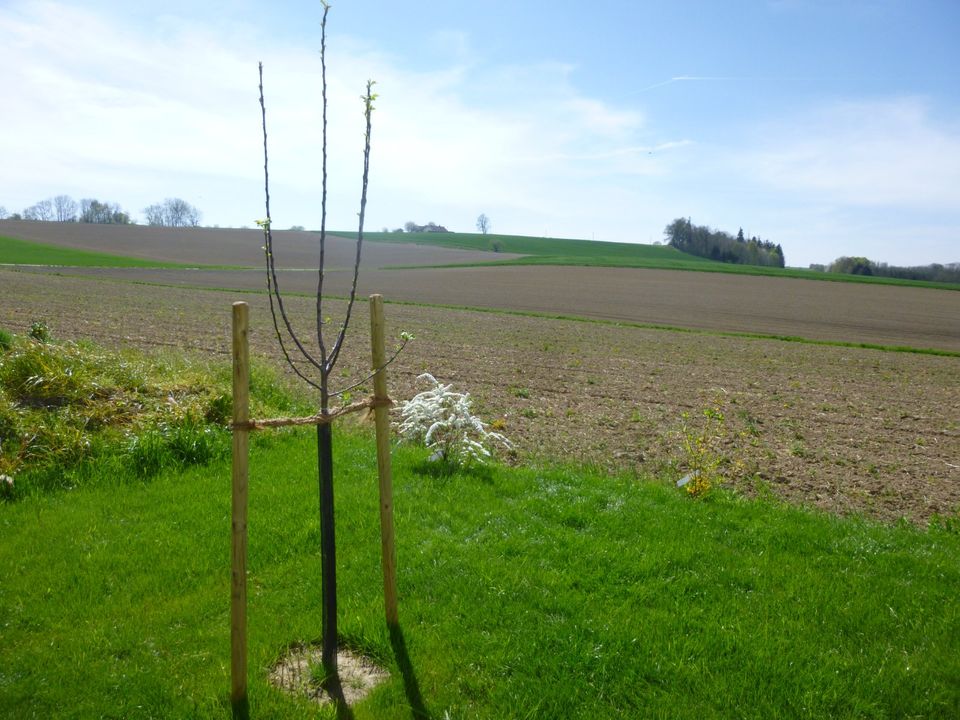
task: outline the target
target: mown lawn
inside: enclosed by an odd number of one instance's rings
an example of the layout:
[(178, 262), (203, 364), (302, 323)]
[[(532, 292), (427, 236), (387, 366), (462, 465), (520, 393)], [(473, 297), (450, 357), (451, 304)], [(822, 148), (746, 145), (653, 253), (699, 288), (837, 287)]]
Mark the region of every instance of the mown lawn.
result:
[[(889, 527), (724, 495), (696, 501), (670, 486), (578, 468), (493, 468), (444, 475), (416, 448), (398, 448), (395, 457), (395, 495), (402, 633), (391, 638), (383, 624), (375, 456), (367, 428), (335, 433), (340, 623), (343, 642), (386, 665), (393, 678), (347, 714), (358, 718), (849, 717), (960, 717), (960, 535), (944, 529)], [(36, 494), (0, 506), (0, 716), (13, 718), (92, 717), (140, 718), (229, 717), (229, 460), (221, 459), (208, 466), (165, 472), (145, 483), (117, 473), (71, 491)], [(334, 717), (333, 711), (288, 698), (267, 684), (267, 671), (292, 642), (317, 640), (320, 630), (315, 438), (307, 431), (255, 436), (251, 461), (249, 597), (251, 718)]]

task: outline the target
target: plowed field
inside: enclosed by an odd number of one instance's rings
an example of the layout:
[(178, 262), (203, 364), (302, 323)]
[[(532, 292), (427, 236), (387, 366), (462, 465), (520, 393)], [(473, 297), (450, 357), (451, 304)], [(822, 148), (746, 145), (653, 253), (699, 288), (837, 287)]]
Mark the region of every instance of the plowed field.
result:
[[(389, 332), (410, 331), (418, 337), (391, 369), (391, 394), (407, 398), (417, 389), (416, 376), (426, 371), (473, 394), (485, 419), (498, 419), (517, 446), (516, 461), (568, 459), (677, 477), (683, 470), (679, 432), (686, 412), (694, 432), (705, 408), (719, 405), (728, 421), (724, 453), (731, 482), (747, 492), (765, 493), (843, 513), (860, 512), (882, 519), (905, 517), (921, 523), (935, 513), (955, 512), (960, 500), (960, 358), (627, 327), (600, 323), (396, 304), (387, 306)], [(742, 330), (831, 339), (959, 349), (960, 293), (784, 280), (733, 277), (738, 293), (711, 286), (725, 276), (570, 268), (508, 268), (492, 273), (471, 271), (399, 271), (362, 273), (363, 288), (406, 300), (521, 309), (728, 330)], [(227, 355), (231, 301), (242, 298), (251, 304), (253, 352), (277, 363), (265, 296), (193, 288), (153, 286), (127, 282), (133, 278), (201, 284), (200, 275), (124, 276), (124, 280), (0, 270), (0, 327), (23, 332), (34, 319), (45, 318), (58, 338), (92, 338), (106, 344), (163, 345)], [(367, 365), (366, 310), (361, 306), (343, 364), (344, 378), (362, 376)], [(287, 301), (300, 328), (312, 327), (313, 300), (293, 296)], [(263, 287), (263, 277), (253, 274), (204, 280), (212, 284)], [(305, 274), (302, 288), (291, 272), (289, 287), (311, 291), (314, 280)], [(327, 301), (334, 318), (344, 304)], [(331, 273), (331, 286), (340, 293), (344, 287)]]
[[(929, 289), (722, 274), (641, 269), (540, 266), (508, 266), (500, 267), (427, 268), (361, 271), (359, 288), (362, 295), (378, 292), (390, 299), (412, 302), (499, 309), (689, 328), (801, 337), (823, 340), (960, 351), (960, 292)], [(260, 291), (266, 289), (263, 270), (177, 270), (126, 268), (76, 268), (61, 272), (158, 284)], [(314, 293), (317, 285), (316, 271), (280, 271), (279, 286), (287, 292)], [(327, 274), (325, 292), (347, 296), (353, 271), (335, 270)]]
[[(262, 230), (257, 229), (175, 228), (44, 222), (0, 221), (0, 235), (59, 246), (182, 264), (243, 266), (260, 267), (264, 262)], [(364, 255), (366, 268), (399, 265), (427, 265), (481, 262), (518, 256), (409, 244), (367, 243)], [(318, 262), (318, 235), (310, 232), (275, 231), (276, 257), (285, 267), (300, 268), (316, 267)], [(353, 268), (356, 244), (351, 239), (329, 235), (326, 251), (327, 268)]]

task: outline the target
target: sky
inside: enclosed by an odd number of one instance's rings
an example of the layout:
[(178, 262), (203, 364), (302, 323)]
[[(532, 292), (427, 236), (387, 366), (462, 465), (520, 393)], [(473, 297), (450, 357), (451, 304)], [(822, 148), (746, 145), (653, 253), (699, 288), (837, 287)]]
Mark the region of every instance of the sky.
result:
[[(362, 95), (367, 78), (377, 81), (366, 224), (368, 231), (434, 222), (458, 232), (475, 232), (477, 216), (486, 214), (495, 233), (646, 243), (662, 242), (664, 227), (676, 218), (782, 244), (788, 265), (802, 267), (853, 254), (896, 265), (960, 262), (960, 2), (953, 0), (738, 0), (650, 2), (334, 0), (328, 17), (329, 171), (328, 229), (355, 230), (360, 197), (363, 137)], [(143, 208), (169, 197), (183, 198), (202, 211), (202, 224), (242, 228), (264, 217), (263, 156), (257, 65), (264, 62), (273, 226), (319, 228), (321, 187), (320, 0), (275, 2), (165, 0), (60, 2), (0, 0), (0, 60), (4, 101), (0, 124), (0, 205), (11, 213), (58, 194), (117, 203), (144, 223)]]

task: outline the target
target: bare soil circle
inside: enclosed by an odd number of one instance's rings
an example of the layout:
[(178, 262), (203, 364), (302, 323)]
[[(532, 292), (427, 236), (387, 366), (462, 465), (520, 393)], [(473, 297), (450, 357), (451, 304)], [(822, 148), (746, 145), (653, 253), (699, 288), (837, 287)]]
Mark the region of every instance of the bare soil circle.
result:
[(337, 655), (337, 675), (332, 678), (323, 678), (320, 646), (299, 643), (292, 646), (271, 670), (269, 677), (270, 683), (282, 691), (291, 695), (303, 697), (320, 704), (344, 704), (351, 706), (365, 699), (375, 688), (389, 679), (389, 672), (378, 666), (371, 660), (346, 648), (339, 648)]

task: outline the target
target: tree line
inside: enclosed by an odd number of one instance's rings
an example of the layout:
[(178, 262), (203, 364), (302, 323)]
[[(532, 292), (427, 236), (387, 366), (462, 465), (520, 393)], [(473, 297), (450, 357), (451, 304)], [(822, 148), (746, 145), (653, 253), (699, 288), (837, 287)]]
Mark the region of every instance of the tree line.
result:
[[(78, 202), (66, 194), (40, 201), (26, 208), (21, 212), (8, 213), (4, 207), (0, 206), (0, 220), (4, 219), (46, 222), (73, 222), (103, 224), (136, 224), (136, 220), (117, 203), (103, 202), (97, 199), (85, 198)], [(194, 206), (179, 198), (167, 198), (161, 203), (154, 204), (144, 209), (147, 224), (153, 226), (176, 227), (194, 227), (199, 225), (201, 214)]]
[(836, 259), (831, 265), (811, 264), (809, 269), (845, 274), (950, 283), (960, 283), (960, 263), (940, 264), (932, 264), (924, 266), (897, 266), (884, 263), (877, 263), (865, 257), (856, 257), (844, 256)]
[(689, 218), (680, 218), (675, 220), (666, 227), (664, 232), (669, 245), (683, 252), (721, 262), (772, 267), (785, 267), (783, 247), (768, 240), (762, 240), (756, 237), (746, 238), (741, 227), (736, 236), (723, 231), (716, 231), (706, 226), (694, 225)]

